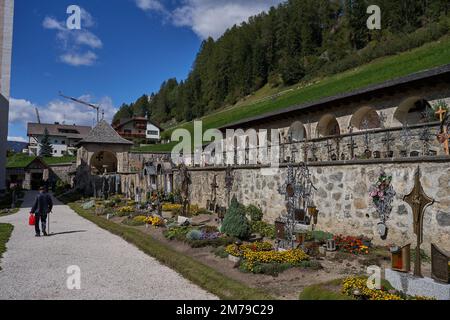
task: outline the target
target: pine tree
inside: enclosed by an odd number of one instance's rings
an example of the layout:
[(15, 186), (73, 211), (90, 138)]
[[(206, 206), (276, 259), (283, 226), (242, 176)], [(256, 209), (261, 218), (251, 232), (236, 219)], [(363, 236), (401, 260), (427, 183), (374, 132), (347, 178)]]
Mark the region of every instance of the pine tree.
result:
[(40, 146), (40, 151), (39, 156), (42, 157), (52, 157), (53, 155), (53, 148), (51, 144), (50, 145), (49, 133), (47, 128), (45, 128), (44, 135), (44, 136), (41, 141)]
[(250, 235), (250, 225), (245, 213), (245, 207), (237, 201), (236, 197), (234, 196), (231, 201), (230, 206), (224, 218), (221, 231), (225, 233), (230, 236), (236, 237), (240, 239), (247, 239)]

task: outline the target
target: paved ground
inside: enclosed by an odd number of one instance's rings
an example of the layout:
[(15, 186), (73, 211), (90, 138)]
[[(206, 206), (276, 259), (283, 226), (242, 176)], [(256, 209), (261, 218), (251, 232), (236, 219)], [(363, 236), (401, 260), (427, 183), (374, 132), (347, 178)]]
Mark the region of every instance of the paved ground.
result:
[[(161, 264), (122, 239), (98, 227), (94, 224), (80, 217), (67, 206), (57, 203), (51, 216), (50, 231), (54, 234), (49, 237), (34, 238), (34, 228), (28, 225), (29, 208), (36, 194), (31, 192), (26, 195), (23, 207), (16, 215), (0, 218), (0, 222), (14, 224), (14, 230), (1, 263), (3, 269), (0, 273), (0, 299), (143, 299), (215, 299), (213, 295), (193, 284), (174, 271)], [(81, 270), (81, 290), (71, 290), (67, 289), (68, 266), (78, 265)]]

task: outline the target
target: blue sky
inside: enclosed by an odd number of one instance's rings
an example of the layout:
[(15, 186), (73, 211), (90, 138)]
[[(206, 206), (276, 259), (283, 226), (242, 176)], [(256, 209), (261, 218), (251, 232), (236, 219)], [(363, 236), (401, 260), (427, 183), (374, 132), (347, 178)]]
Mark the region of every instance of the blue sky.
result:
[[(172, 77), (183, 79), (187, 76), (202, 40), (209, 36), (218, 38), (228, 27), (283, 1), (281, 0), (125, 0), (104, 1), (100, 0), (43, 0), (37, 1), (15, 0), (15, 8), (11, 90), (11, 101), (9, 121), (9, 139), (18, 141), (26, 139), (26, 122), (36, 122), (35, 107), (39, 108), (42, 121), (52, 123), (57, 121), (69, 124), (92, 125), (94, 114), (90, 109), (58, 98), (58, 91), (95, 103), (100, 103), (105, 110), (106, 119), (110, 120), (118, 107), (124, 102), (130, 103), (143, 94), (157, 91), (162, 81)], [(69, 5), (77, 5), (82, 8), (81, 30), (67, 30), (66, 21), (69, 16), (66, 12)]]

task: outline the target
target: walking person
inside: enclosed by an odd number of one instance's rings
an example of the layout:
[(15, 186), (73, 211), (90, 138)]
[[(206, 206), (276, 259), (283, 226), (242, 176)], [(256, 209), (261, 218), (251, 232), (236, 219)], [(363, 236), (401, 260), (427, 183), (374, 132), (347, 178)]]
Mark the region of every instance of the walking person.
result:
[(41, 223), (42, 231), (43, 235), (46, 236), (48, 235), (46, 231), (47, 215), (52, 211), (53, 205), (51, 195), (47, 194), (47, 190), (44, 186), (39, 189), (39, 193), (36, 198), (33, 206), (31, 210), (30, 214), (35, 214), (36, 219), (35, 220), (35, 227), (36, 237), (40, 237), (41, 233), (39, 224)]

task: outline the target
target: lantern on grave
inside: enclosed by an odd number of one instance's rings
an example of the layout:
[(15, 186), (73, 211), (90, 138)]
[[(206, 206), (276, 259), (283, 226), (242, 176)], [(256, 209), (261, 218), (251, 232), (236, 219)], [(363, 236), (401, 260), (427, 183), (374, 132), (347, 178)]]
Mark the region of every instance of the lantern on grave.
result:
[(311, 217), (313, 221), (313, 224), (316, 225), (318, 221), (318, 212), (319, 212), (316, 206), (309, 206), (308, 209), (308, 213)]
[(305, 210), (301, 209), (295, 209), (295, 220), (303, 223), (305, 221), (306, 215)]
[(284, 240), (285, 238), (285, 222), (277, 220), (275, 223), (276, 235), (277, 239)]
[(297, 242), (300, 246), (301, 245), (305, 242), (306, 237), (306, 233), (298, 233), (296, 234)]
[(326, 242), (326, 250), (330, 252), (336, 251), (336, 241), (333, 239), (328, 239)]
[(391, 253), (391, 266), (392, 270), (398, 271), (401, 272), (409, 272), (410, 270), (410, 244), (406, 245), (401, 248), (397, 247), (393, 247), (390, 249)]

